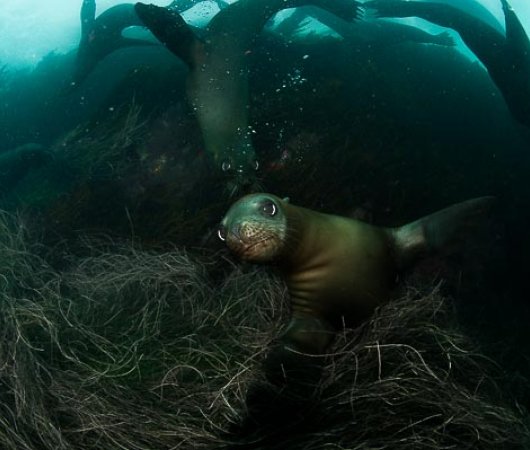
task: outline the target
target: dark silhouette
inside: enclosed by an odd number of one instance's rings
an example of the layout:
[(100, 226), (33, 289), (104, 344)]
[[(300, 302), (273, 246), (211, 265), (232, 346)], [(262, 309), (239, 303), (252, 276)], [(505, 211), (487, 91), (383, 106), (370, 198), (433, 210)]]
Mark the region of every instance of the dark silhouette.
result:
[(441, 3), (427, 3), (411, 1), (391, 0), (373, 0), (364, 4), (376, 10), (379, 17), (419, 17), (436, 24), (456, 30), (469, 48), (485, 66), (492, 79), (502, 94), (510, 111), (515, 119), (525, 126), (530, 127), (530, 42), (518, 18), (506, 0), (501, 0), (505, 18), (506, 36), (486, 23), (468, 14), (457, 8)]

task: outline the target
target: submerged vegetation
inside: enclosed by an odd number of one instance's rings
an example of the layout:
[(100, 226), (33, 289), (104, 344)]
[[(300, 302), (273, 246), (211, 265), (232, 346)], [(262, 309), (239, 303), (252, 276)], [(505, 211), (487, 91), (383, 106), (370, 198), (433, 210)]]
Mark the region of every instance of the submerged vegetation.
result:
[[(30, 238), (20, 219), (1, 214), (0, 273), (2, 339), (0, 346), (0, 447), (7, 449), (156, 449), (282, 448), (286, 449), (355, 448), (405, 449), (450, 447), (482, 449), (520, 448), (530, 440), (530, 430), (521, 410), (499, 389), (506, 376), (494, 363), (477, 352), (477, 347), (456, 328), (452, 308), (438, 287), (426, 286), (422, 292), (406, 288), (399, 299), (381, 308), (370, 321), (358, 329), (341, 333), (325, 363), (324, 376), (311, 398), (299, 404), (263, 384), (260, 364), (272, 339), (279, 334), (286, 311), (283, 286), (277, 278), (260, 270), (245, 270), (231, 266), (221, 274), (212, 263), (214, 255), (198, 257), (178, 249), (162, 252), (143, 250), (127, 242), (84, 240), (84, 256), (77, 256), (61, 247), (49, 250)], [(268, 410), (252, 418), (252, 427), (247, 423), (246, 391), (257, 385), (265, 389)]]

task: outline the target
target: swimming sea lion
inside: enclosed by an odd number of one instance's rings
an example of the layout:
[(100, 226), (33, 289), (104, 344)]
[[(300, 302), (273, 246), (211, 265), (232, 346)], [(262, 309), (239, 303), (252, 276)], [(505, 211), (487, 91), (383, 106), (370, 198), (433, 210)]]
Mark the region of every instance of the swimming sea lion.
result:
[[(160, 41), (149, 32), (139, 32), (138, 28), (134, 28), (128, 33), (135, 36), (124, 36), (124, 31), (131, 27), (142, 27), (142, 30), (146, 30), (143, 23), (138, 17), (132, 4), (120, 4), (109, 8), (96, 18), (96, 0), (83, 0), (80, 16), (81, 20), (81, 38), (78, 48), (72, 81), (74, 87), (83, 82), (97, 64), (110, 54), (117, 50), (128, 47), (141, 46), (160, 46)], [(187, 0), (183, 1), (174, 1), (166, 8), (181, 13), (196, 5), (201, 0)], [(221, 10), (227, 5), (223, 0), (217, 0), (217, 5)], [(200, 33), (197, 28), (191, 26), (196, 32)]]
[(95, 0), (83, 0), (80, 13), (81, 25), (81, 40), (82, 42), (86, 41), (94, 23), (96, 14), (96, 4)]
[(188, 65), (187, 92), (188, 100), (193, 107), (200, 126), (206, 150), (218, 168), (232, 175), (236, 182), (236, 187), (252, 183), (258, 165), (251, 139), (251, 131), (248, 118), (249, 97), (248, 88), (248, 55), (267, 21), (276, 13), (282, 9), (311, 4), (327, 10), (350, 22), (358, 16), (359, 4), (351, 0), (238, 0), (216, 14), (207, 27), (204, 39), (196, 35), (179, 14), (174, 11), (152, 5), (136, 3), (136, 11), (141, 20), (162, 43)]
[(108, 9), (96, 17), (96, 0), (84, 0), (81, 9), (81, 36), (74, 68), (72, 83), (76, 85), (82, 82), (100, 61), (113, 52), (119, 49), (132, 46), (159, 45), (145, 40), (122, 37), (122, 33), (125, 28), (136, 26), (144, 26), (136, 15), (133, 4), (119, 4)]
[(379, 17), (418, 17), (439, 25), (453, 29), (459, 33), (463, 41), (485, 66), (492, 80), (501, 92), (512, 115), (522, 124), (530, 127), (530, 41), (521, 23), (506, 0), (501, 0), (505, 19), (506, 36), (499, 30), (458, 8), (442, 3), (433, 3), (405, 0), (372, 0), (365, 3), (365, 6), (376, 10)]
[(29, 143), (4, 152), (0, 154), (0, 195), (6, 194), (16, 186), (26, 175), (32, 169), (41, 167), (52, 160), (52, 153), (39, 144)]
[(476, 198), (455, 205), (398, 228), (377, 227), (354, 219), (321, 213), (294, 205), (271, 194), (260, 193), (245, 196), (233, 204), (221, 222), (218, 235), (239, 258), (250, 262), (275, 264), (285, 279), (288, 288), (292, 310), (292, 318), (282, 339), (283, 351), (291, 349), (308, 354), (322, 354), (333, 338), (334, 331), (345, 325), (356, 326), (366, 319), (376, 307), (388, 300), (400, 271), (426, 253), (441, 249), (454, 240), (464, 228), (490, 208), (493, 197)]
[(382, 19), (369, 19), (365, 18), (352, 24), (343, 21), (324, 10), (312, 7), (306, 7), (298, 9), (273, 29), (287, 39), (291, 39), (301, 27), (305, 26), (305, 21), (309, 18), (313, 18), (338, 34), (356, 48), (361, 49), (365, 48), (374, 49), (410, 42), (415, 43), (451, 46), (455, 44), (451, 36), (446, 32), (431, 34), (417, 27)]

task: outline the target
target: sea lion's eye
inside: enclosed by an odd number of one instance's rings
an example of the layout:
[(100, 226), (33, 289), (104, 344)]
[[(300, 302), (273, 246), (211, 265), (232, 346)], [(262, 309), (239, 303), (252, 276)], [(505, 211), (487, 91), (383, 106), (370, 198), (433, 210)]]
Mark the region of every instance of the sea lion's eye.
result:
[(265, 215), (273, 217), (277, 212), (277, 208), (274, 202), (270, 201), (266, 201), (262, 206), (262, 211)]
[(227, 236), (226, 235), (226, 228), (222, 225), (220, 225), (217, 233), (220, 240), (224, 242), (225, 241)]

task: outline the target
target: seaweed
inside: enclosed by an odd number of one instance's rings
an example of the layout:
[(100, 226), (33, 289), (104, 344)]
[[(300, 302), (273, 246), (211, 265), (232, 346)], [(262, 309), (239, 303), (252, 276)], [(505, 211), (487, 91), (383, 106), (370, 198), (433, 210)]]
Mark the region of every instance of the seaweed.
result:
[[(362, 328), (340, 332), (329, 355), (325, 356), (324, 374), (315, 389), (310, 410), (296, 410), (296, 416), (288, 416), (280, 408), (283, 394), (266, 398), (275, 420), (254, 422), (251, 430), (242, 428), (248, 415), (247, 395), (254, 385), (264, 383), (261, 364), (270, 342), (280, 333), (287, 313), (285, 286), (276, 276), (263, 270), (232, 266), (222, 254), (200, 254), (176, 248), (166, 251), (145, 250), (133, 242), (89, 237), (78, 243), (83, 252), (42, 245), (26, 228), (23, 218), (0, 214), (0, 319), (2, 335), (0, 346), (0, 447), (7, 449), (71, 449), (268, 448), (297, 449), (348, 448), (408, 449), (425, 448), (524, 448), (530, 436), (526, 412), (511, 399), (504, 383), (508, 381), (501, 368), (480, 354), (476, 345), (458, 328), (451, 305), (438, 286), (407, 286), (395, 300), (380, 308)], [(274, 433), (280, 417), (283, 421), (281, 433)]]

